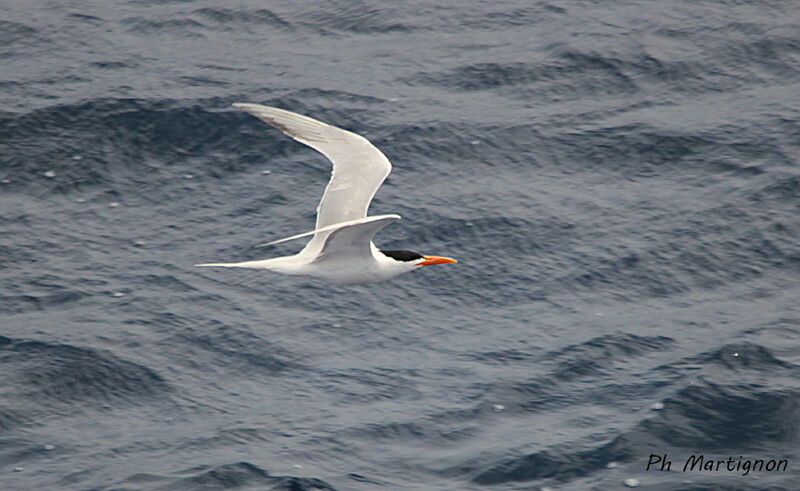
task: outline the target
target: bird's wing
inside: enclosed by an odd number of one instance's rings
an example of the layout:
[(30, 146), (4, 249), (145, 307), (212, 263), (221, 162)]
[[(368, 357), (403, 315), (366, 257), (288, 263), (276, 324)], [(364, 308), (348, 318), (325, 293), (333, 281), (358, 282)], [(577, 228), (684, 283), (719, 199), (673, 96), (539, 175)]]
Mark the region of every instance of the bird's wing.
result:
[(394, 214), (382, 215), (343, 222), (295, 235), (276, 240), (256, 246), (257, 247), (265, 247), (309, 236), (323, 236), (327, 237), (329, 233), (345, 227), (356, 225), (360, 225), (378, 220), (387, 220), (387, 222), (394, 220), (399, 220), (401, 216)]
[(336, 261), (353, 259), (358, 260), (361, 264), (372, 258), (372, 240), (376, 233), (390, 223), (400, 219), (400, 215), (381, 215), (356, 220), (335, 229), (328, 233), (324, 244), (318, 254), (316, 261)]
[(255, 104), (235, 103), (234, 106), (250, 113), (265, 122), (276, 127), (292, 138), (315, 149), (327, 157), (333, 164), (332, 175), (317, 209), (316, 230), (340, 223), (365, 218), (370, 203), (374, 195), (391, 170), (391, 163), (383, 154), (364, 137), (299, 114), (277, 108)]

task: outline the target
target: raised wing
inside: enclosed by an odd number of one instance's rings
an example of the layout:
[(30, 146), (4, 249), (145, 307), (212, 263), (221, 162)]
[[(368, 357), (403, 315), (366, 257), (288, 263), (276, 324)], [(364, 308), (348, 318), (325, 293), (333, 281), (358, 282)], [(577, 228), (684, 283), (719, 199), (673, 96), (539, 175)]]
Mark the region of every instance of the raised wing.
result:
[(333, 164), (332, 176), (317, 208), (316, 230), (322, 229), (328, 226), (365, 218), (370, 203), (374, 195), (391, 170), (391, 164), (385, 156), (364, 137), (299, 114), (277, 108), (255, 104), (235, 103), (233, 106), (246, 111), (267, 123), (276, 127), (292, 138), (315, 149), (327, 157)]
[(337, 228), (328, 234), (324, 244), (318, 254), (316, 261), (326, 261), (359, 260), (362, 265), (372, 258), (372, 240), (376, 233), (390, 223), (400, 219), (400, 215), (380, 215), (357, 220)]

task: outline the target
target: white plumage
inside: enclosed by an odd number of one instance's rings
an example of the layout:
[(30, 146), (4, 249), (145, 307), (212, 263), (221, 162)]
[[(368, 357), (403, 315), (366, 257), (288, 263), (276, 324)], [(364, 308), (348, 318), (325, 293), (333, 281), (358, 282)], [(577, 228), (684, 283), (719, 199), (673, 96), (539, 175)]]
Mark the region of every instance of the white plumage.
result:
[(209, 263), (196, 266), (233, 267), (263, 269), (290, 275), (310, 276), (341, 283), (365, 283), (385, 280), (424, 265), (457, 262), (453, 259), (437, 256), (428, 256), (406, 251), (380, 251), (372, 241), (376, 233), (390, 223), (401, 218), (395, 214), (367, 217), (367, 210), (377, 190), (391, 171), (392, 166), (388, 159), (364, 137), (299, 114), (277, 108), (255, 104), (236, 103), (235, 106), (282, 130), (285, 134), (325, 155), (333, 164), (332, 175), (317, 209), (317, 217), (315, 230), (271, 242), (267, 245), (313, 236), (301, 252), (295, 255), (270, 259), (232, 263)]

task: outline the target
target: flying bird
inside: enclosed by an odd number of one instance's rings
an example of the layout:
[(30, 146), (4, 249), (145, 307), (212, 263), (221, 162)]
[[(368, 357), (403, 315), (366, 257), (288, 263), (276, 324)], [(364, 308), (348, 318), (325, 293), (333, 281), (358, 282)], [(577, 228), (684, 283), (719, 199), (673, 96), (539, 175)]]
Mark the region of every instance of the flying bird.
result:
[(374, 195), (391, 170), (391, 164), (384, 154), (362, 136), (305, 116), (279, 108), (247, 103), (236, 103), (232, 105), (249, 113), (280, 130), (292, 138), (320, 152), (333, 163), (332, 174), (317, 209), (315, 230), (274, 241), (263, 245), (270, 245), (310, 236), (310, 240), (300, 252), (290, 256), (234, 263), (212, 263), (196, 265), (206, 267), (228, 267), (262, 269), (284, 274), (313, 277), (337, 283), (354, 284), (383, 281), (423, 266), (458, 262), (452, 258), (422, 254), (405, 250), (382, 250), (375, 246), (372, 239), (383, 227), (402, 218), (396, 214), (367, 216), (367, 212)]

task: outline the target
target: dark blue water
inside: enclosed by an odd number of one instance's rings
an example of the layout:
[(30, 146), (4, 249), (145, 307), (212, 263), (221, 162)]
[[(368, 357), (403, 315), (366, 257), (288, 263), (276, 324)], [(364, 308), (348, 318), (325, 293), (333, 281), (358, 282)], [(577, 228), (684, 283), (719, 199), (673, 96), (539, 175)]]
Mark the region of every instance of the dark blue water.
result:
[[(800, 463), (800, 10), (792, 2), (680, 1), (481, 2), (92, 1), (6, 2), (0, 12), (0, 489), (504, 490), (559, 489), (797, 489)], [(379, 285), (342, 287), (255, 271), (194, 269), (197, 262), (256, 259), (292, 253), (302, 242), (258, 250), (256, 244), (313, 229), (315, 207), (330, 173), (326, 159), (229, 105), (234, 102), (266, 103), (307, 114), (368, 136), (394, 163), (394, 172), (373, 201), (372, 214), (400, 213), (405, 219), (378, 235), (379, 246), (457, 257), (460, 264), (427, 268)], [(708, 459), (787, 459), (782, 472), (681, 471), (687, 457), (702, 454)], [(645, 470), (651, 454), (669, 455), (671, 471)]]

